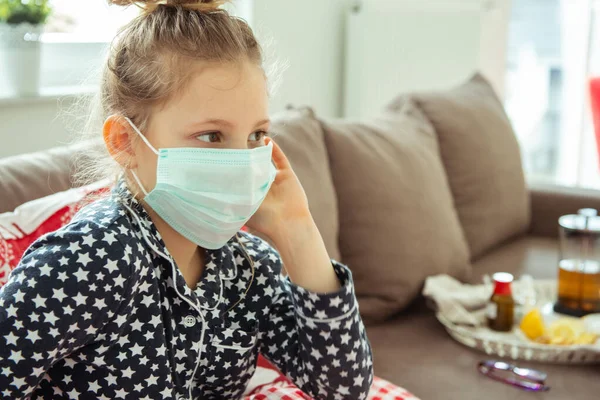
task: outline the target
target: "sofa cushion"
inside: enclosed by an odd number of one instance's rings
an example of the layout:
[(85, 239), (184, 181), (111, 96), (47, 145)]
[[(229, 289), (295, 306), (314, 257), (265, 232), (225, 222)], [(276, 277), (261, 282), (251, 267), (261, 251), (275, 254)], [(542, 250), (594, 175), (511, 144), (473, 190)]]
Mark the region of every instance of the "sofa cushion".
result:
[(66, 190), (76, 185), (72, 178), (75, 171), (75, 159), (84, 159), (91, 149), (98, 146), (98, 143), (82, 143), (77, 145), (52, 148), (48, 150), (3, 158), (0, 158), (0, 213), (11, 211), (23, 203)]
[(352, 271), (362, 316), (367, 323), (383, 320), (401, 310), (419, 294), (426, 277), (435, 274), (446, 273), (461, 279), (466, 279), (470, 271), (468, 249), (452, 202), (452, 198), (440, 158), (436, 135), (431, 125), (411, 100), (397, 112), (387, 112), (368, 121), (354, 122), (343, 120), (329, 120), (323, 121), (333, 180), (338, 197), (340, 225), (340, 249), (343, 261)]
[[(468, 242), (472, 259), (476, 259), (493, 247), (510, 238), (527, 231), (530, 222), (529, 199), (522, 167), (519, 145), (500, 101), (485, 78), (478, 74), (464, 84), (450, 91), (414, 95), (414, 99), (434, 126), (439, 140), (440, 152), (450, 185), (456, 209)], [(394, 102), (391, 107), (396, 108), (402, 104), (403, 100)]]
[(330, 257), (339, 261), (340, 255), (338, 244), (338, 212), (336, 195), (331, 176), (327, 152), (324, 141), (322, 128), (311, 109), (306, 108), (291, 109), (273, 116), (271, 130), (274, 139), (282, 149), (289, 160), (304, 189), (307, 196), (311, 213), (322, 236)]

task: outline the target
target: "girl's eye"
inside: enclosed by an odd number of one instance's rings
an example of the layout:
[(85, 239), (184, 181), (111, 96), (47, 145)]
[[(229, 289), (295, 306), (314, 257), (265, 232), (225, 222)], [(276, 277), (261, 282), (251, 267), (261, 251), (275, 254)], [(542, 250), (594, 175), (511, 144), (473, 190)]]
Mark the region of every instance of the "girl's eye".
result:
[(260, 141), (269, 134), (265, 131), (258, 131), (251, 134), (249, 140), (258, 142)]
[(197, 139), (209, 143), (216, 143), (220, 141), (220, 136), (219, 132), (206, 132), (208, 133), (201, 134), (197, 136)]

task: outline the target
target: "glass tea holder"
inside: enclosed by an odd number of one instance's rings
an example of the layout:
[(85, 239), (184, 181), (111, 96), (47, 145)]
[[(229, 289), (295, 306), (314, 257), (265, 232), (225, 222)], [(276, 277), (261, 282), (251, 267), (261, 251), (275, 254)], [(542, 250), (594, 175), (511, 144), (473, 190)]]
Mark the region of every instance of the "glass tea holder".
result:
[(589, 314), (600, 312), (600, 220), (595, 209), (582, 209), (575, 215), (566, 215), (559, 218), (560, 244), (560, 254), (558, 278), (558, 299), (554, 307), (555, 311), (561, 313), (579, 317)]

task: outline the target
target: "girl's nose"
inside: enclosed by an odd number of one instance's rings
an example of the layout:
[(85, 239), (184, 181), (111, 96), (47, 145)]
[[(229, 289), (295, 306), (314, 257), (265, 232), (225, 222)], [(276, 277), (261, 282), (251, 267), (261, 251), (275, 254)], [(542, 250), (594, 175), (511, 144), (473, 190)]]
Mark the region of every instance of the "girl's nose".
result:
[(249, 144), (247, 139), (235, 139), (230, 142), (230, 146), (228, 146), (229, 148), (238, 150), (242, 150), (249, 149)]

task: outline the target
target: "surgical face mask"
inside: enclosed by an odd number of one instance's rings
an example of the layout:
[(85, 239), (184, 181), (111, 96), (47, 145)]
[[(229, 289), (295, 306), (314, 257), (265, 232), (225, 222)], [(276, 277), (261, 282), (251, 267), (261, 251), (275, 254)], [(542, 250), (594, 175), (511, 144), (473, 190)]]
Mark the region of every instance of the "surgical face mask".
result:
[(145, 195), (144, 200), (157, 214), (175, 230), (192, 242), (206, 249), (218, 249), (224, 246), (245, 224), (258, 209), (265, 198), (276, 176), (276, 169), (272, 162), (272, 144), (249, 150), (197, 148), (163, 148), (156, 150), (130, 119), (125, 118), (146, 144), (158, 157), (156, 185), (148, 194), (135, 172), (131, 171), (133, 176)]

